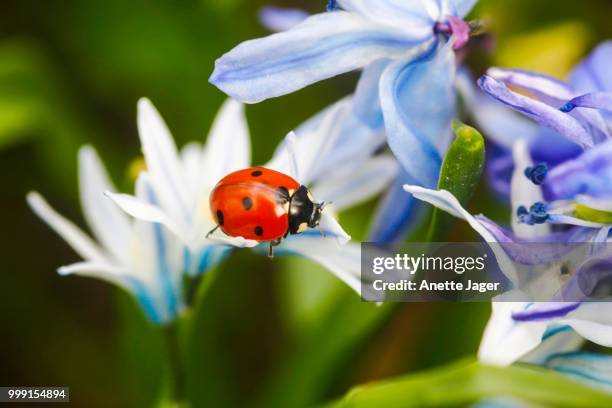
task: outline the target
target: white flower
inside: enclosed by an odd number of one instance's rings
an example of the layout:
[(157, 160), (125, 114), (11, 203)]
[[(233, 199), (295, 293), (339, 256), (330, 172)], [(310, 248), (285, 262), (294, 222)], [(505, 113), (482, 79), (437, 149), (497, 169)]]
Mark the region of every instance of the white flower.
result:
[[(83, 261), (59, 268), (58, 272), (62, 275), (74, 274), (96, 278), (116, 284), (131, 293), (137, 300), (149, 318), (155, 323), (164, 323), (174, 319), (183, 306), (181, 291), (181, 261), (182, 247), (179, 241), (160, 224), (131, 220), (103, 195), (104, 191), (114, 189), (102, 164), (93, 148), (86, 146), (79, 151), (79, 175), (81, 204), (85, 218), (97, 242), (72, 223), (54, 211), (38, 193), (30, 192), (27, 197), (27, 201), (36, 214), (42, 219), (57, 233), (82, 257)], [(136, 196), (144, 202), (154, 202), (156, 198), (149, 182), (147, 174), (143, 173), (138, 180), (136, 188)]]
[[(249, 167), (250, 157), (249, 133), (242, 104), (229, 99), (222, 106), (215, 120), (206, 144), (190, 143), (179, 152), (165, 124), (159, 114), (147, 99), (140, 99), (138, 106), (138, 126), (147, 168), (158, 202), (152, 203), (130, 195), (109, 193), (109, 197), (127, 213), (141, 220), (161, 223), (176, 234), (186, 246), (186, 270), (192, 275), (201, 273), (220, 260), (231, 247), (255, 247), (259, 242), (237, 237), (206, 237), (207, 233), (216, 226), (209, 207), (209, 195), (218, 181), (232, 171)], [(372, 153), (384, 142), (384, 136), (372, 130), (352, 116), (350, 99), (344, 99), (324, 111), (287, 136), (269, 163), (263, 166), (285, 172), (310, 187), (317, 200), (333, 201), (335, 210), (340, 210), (364, 200), (381, 191), (397, 173), (397, 163), (389, 156), (372, 157)], [(311, 231), (290, 237), (284, 241), (275, 253), (291, 252), (302, 255), (324, 265), (353, 288), (359, 292), (360, 259), (357, 245), (341, 246), (350, 239), (331, 214), (329, 207), (323, 214), (320, 225), (323, 235), (318, 231)]]

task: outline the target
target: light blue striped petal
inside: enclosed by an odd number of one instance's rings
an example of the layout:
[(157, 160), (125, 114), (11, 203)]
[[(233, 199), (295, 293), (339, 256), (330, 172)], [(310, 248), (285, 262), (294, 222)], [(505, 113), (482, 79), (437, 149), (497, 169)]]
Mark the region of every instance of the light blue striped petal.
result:
[(217, 245), (208, 245), (201, 249), (201, 250), (196, 258), (195, 268), (189, 271), (190, 275), (204, 274), (216, 266), (228, 256), (232, 251), (234, 247)]
[[(141, 253), (137, 253), (132, 266), (134, 270), (133, 277), (143, 280), (156, 304), (162, 320), (167, 321), (176, 317), (183, 306), (181, 293), (182, 275), (182, 245), (176, 236), (168, 231), (162, 224), (136, 220), (134, 224), (135, 238), (141, 249)], [(136, 197), (153, 205), (158, 205), (158, 199), (147, 175), (143, 173), (138, 179), (136, 185)]]
[(413, 36), (424, 40), (433, 35), (433, 26), (440, 17), (442, 11), (436, 1), (427, 0), (423, 1), (383, 0), (371, 1), (373, 0), (338, 0), (338, 4), (345, 10), (356, 13), (370, 20), (382, 25), (391, 26), (403, 31), (409, 32)]
[(544, 364), (550, 368), (593, 386), (597, 387), (601, 387), (612, 392), (612, 356), (608, 355), (590, 352), (580, 352), (576, 352), (560, 353), (550, 356)]
[(445, 0), (452, 6), (450, 7), (455, 10), (454, 16), (455, 15), (462, 18), (466, 16), (470, 12), (478, 0)]
[(453, 87), (455, 67), (454, 54), (449, 44), (438, 49), (437, 43), (428, 43), (429, 48), (418, 54), (414, 53), (408, 58), (390, 64), (384, 72), (380, 83), (380, 96), (389, 146), (404, 169), (421, 185), (432, 187), (436, 185), (442, 160), (440, 151), (445, 144), (446, 134), (450, 135), (450, 121), (454, 114), (455, 96)]
[(555, 354), (577, 351), (585, 341), (582, 337), (577, 334), (570, 326), (553, 324), (549, 326), (542, 337), (542, 341), (538, 347), (520, 359), (524, 362), (533, 364), (544, 365), (548, 358)]
[(313, 16), (292, 29), (263, 38), (244, 42), (217, 60), (214, 71), (209, 80), (223, 91), (241, 102), (255, 103), (269, 98), (287, 94), (324, 79), (328, 78), (363, 67), (379, 59), (399, 56), (422, 41), (422, 39), (390, 27), (381, 26), (353, 13), (337, 11)]
[(270, 6), (264, 6), (259, 10), (258, 15), (259, 20), (262, 25), (271, 31), (276, 32), (281, 31), (285, 31), (292, 28), (302, 22), (309, 17), (309, 13), (301, 9), (293, 8), (286, 8)]
[(312, 187), (311, 191), (315, 199), (333, 203), (336, 212), (356, 205), (371, 198), (385, 189), (398, 173), (399, 164), (391, 155), (380, 155), (363, 161), (347, 162), (341, 167), (337, 167), (334, 172), (327, 177), (323, 178)]
[(367, 65), (361, 74), (353, 99), (353, 109), (355, 116), (373, 129), (378, 129), (384, 126), (379, 94), (379, 85), (382, 74), (386, 68), (390, 61), (385, 58)]

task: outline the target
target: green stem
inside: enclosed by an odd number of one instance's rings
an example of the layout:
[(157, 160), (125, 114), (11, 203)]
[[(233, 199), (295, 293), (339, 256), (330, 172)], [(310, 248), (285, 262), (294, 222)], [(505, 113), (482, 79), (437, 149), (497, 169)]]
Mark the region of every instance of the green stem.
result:
[(172, 399), (179, 407), (185, 399), (185, 377), (182, 357), (180, 336), (178, 320), (176, 320), (164, 328), (165, 332), (168, 360), (168, 364), (170, 377), (171, 397)]

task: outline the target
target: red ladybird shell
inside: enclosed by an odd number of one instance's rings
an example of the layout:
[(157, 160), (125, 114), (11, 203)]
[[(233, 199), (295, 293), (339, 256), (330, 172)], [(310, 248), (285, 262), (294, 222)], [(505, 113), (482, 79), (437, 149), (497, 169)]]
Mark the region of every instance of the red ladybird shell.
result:
[(219, 181), (213, 190), (210, 197), (210, 206), (212, 214), (218, 225), (224, 233), (230, 236), (239, 236), (249, 239), (260, 241), (271, 241), (284, 237), (289, 229), (289, 197), (301, 186), (298, 182), (289, 176), (277, 171), (261, 167), (254, 167), (232, 172)]

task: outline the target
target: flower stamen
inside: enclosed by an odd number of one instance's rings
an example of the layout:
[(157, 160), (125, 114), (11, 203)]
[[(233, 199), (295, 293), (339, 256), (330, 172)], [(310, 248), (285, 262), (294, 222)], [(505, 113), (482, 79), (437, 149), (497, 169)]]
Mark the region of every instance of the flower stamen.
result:
[(544, 181), (548, 171), (548, 167), (546, 163), (540, 163), (532, 167), (531, 166), (525, 167), (524, 174), (529, 180), (536, 185), (541, 185)]
[(547, 205), (542, 202), (536, 202), (528, 209), (524, 206), (519, 206), (517, 209), (517, 215), (519, 219), (520, 223), (524, 223), (528, 225), (542, 224), (546, 222), (550, 217), (547, 210)]
[(331, 12), (331, 11), (335, 11), (339, 9), (339, 7), (336, 0), (328, 0), (327, 3), (326, 7), (326, 11)]

